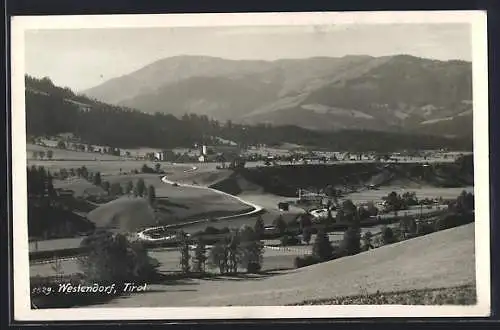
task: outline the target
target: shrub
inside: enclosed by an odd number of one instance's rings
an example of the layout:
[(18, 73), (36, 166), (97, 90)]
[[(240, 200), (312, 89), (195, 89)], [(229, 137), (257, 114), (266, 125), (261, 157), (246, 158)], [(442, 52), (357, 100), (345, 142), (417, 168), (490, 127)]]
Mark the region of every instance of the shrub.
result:
[(302, 257), (298, 256), (294, 259), (294, 262), (295, 268), (300, 268), (312, 265), (321, 262), (319, 259), (311, 255), (307, 255)]

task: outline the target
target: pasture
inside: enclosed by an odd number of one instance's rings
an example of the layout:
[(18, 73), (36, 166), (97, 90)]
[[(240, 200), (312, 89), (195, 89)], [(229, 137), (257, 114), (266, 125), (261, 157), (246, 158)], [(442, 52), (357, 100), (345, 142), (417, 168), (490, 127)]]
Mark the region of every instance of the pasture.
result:
[(368, 251), (357, 255), (299, 269), (258, 276), (219, 277), (212, 279), (189, 279), (168, 283), (150, 285), (145, 293), (131, 295), (114, 299), (105, 306), (110, 308), (121, 307), (239, 306), (274, 305), (283, 305), (294, 304), (309, 300), (324, 300), (338, 297), (356, 295), (363, 293), (390, 292), (404, 290), (417, 290), (459, 286), (475, 283), (474, 232), (474, 223)]

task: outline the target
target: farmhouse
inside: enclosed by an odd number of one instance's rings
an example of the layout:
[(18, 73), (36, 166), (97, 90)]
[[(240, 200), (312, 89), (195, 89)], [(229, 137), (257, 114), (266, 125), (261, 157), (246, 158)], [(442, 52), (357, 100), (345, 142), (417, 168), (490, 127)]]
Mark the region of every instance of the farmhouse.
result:
[(175, 159), (175, 155), (173, 151), (171, 150), (164, 150), (160, 151), (154, 152), (154, 156), (155, 160), (160, 161), (171, 161)]

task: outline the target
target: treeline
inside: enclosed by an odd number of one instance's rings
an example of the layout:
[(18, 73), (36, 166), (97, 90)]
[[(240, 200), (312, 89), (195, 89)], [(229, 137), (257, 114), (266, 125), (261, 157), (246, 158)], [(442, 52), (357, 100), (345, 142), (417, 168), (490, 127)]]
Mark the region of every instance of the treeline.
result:
[(81, 209), (86, 210), (89, 206), (83, 201), (78, 201), (72, 196), (60, 197), (53, 185), (54, 178), (58, 177), (58, 173), (52, 173), (43, 167), (37, 167), (33, 166), (27, 168), (28, 216), (28, 225), (29, 237), (33, 239), (44, 239), (70, 237), (74, 236), (78, 234), (91, 232), (94, 228), (93, 224), (81, 216), (74, 213), (73, 209)]
[[(187, 114), (179, 118), (164, 113), (148, 114), (129, 108), (107, 104), (79, 95), (75, 95), (70, 89), (57, 87), (48, 78), (38, 79), (26, 75), (26, 104), (27, 134), (35, 136), (51, 136), (62, 133), (72, 132), (87, 143), (125, 148), (144, 147), (160, 148), (191, 147), (194, 143), (221, 144), (217, 137), (236, 142), (243, 146), (263, 144), (276, 145), (286, 142), (312, 146), (334, 150), (359, 151), (390, 151), (408, 149), (438, 149), (443, 148), (471, 150), (473, 140), (465, 138), (450, 139), (442, 137), (360, 130), (347, 130), (331, 132), (314, 131), (295, 126), (274, 126), (263, 124), (254, 126), (235, 124), (230, 121), (223, 123), (203, 115)], [(169, 105), (165, 105), (167, 111)]]

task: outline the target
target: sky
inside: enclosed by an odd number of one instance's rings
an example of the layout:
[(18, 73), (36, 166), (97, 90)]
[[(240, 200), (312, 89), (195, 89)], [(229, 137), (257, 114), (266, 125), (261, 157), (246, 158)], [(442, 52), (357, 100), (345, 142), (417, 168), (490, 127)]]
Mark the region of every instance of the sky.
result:
[(431, 23), (427, 24), (375, 24), (300, 26), (289, 26), (211, 27), (133, 28), (28, 30), (25, 34), (25, 63), (26, 73), (36, 77), (50, 77), (56, 85), (69, 87), (78, 92), (98, 85), (112, 78), (131, 73), (159, 59), (180, 55), (202, 55), (233, 59), (250, 59), (273, 60), (284, 58), (305, 58), (318, 56), (339, 57), (346, 55), (361, 55), (382, 56), (400, 54), (405, 54), (441, 60), (456, 59), (470, 61), (472, 50), (470, 25), (454, 23)]

